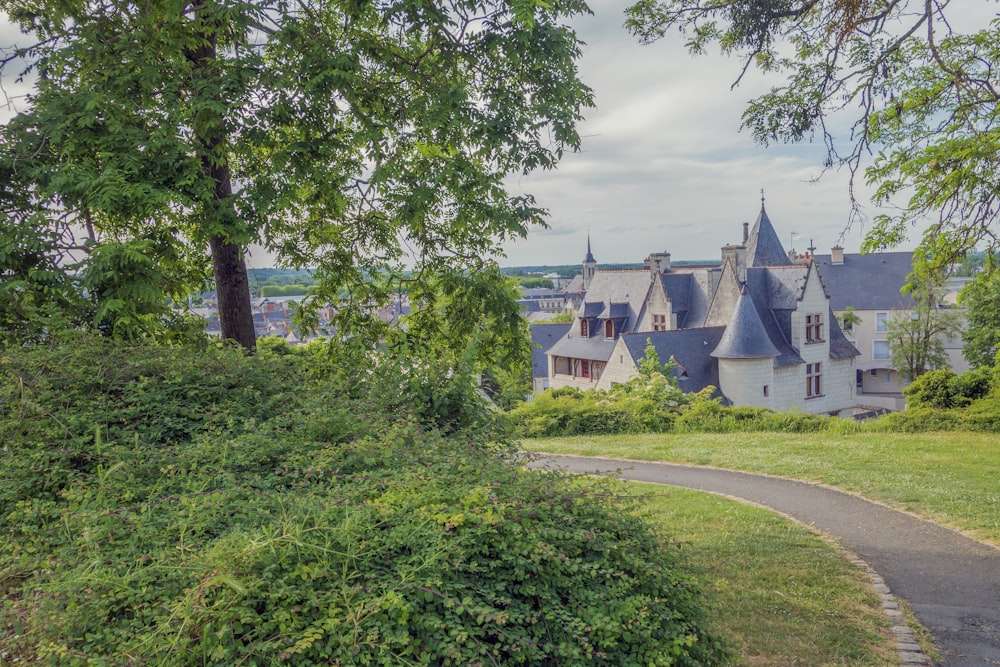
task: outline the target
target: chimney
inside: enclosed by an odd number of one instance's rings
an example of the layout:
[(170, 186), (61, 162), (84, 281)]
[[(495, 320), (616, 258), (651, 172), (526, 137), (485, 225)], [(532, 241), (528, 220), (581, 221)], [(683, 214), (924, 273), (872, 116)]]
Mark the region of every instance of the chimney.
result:
[(651, 253), (648, 257), (645, 263), (652, 273), (657, 274), (670, 270), (671, 266), (671, 254), (667, 252), (663, 252), (659, 253)]
[(833, 247), (831, 251), (831, 265), (840, 265), (844, 264), (844, 248), (838, 244)]
[(742, 240), (743, 246), (747, 244), (749, 237), (749, 222), (742, 222), (743, 232), (743, 236)]
[(722, 247), (722, 261), (723, 267), (727, 262), (731, 262), (737, 278), (741, 283), (746, 281), (746, 245), (741, 245), (737, 246), (733, 245), (727, 245)]

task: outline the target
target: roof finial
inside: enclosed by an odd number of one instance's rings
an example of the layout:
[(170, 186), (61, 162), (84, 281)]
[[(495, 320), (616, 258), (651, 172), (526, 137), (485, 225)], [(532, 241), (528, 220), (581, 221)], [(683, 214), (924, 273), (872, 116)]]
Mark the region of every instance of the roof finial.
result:
[(764, 210), (765, 198), (764, 194), (764, 190), (765, 189), (761, 188), (761, 202), (762, 206), (761, 207), (762, 211)]

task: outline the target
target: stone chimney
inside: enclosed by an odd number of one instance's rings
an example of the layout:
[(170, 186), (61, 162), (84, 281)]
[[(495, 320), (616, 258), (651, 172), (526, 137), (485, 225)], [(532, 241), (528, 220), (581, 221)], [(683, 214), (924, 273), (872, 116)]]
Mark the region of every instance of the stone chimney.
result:
[(645, 262), (647, 268), (654, 274), (659, 274), (670, 270), (671, 266), (671, 254), (667, 252), (661, 252), (659, 253), (651, 253), (647, 258)]
[(840, 265), (844, 264), (844, 248), (839, 245), (834, 245), (831, 251), (831, 264), (836, 265)]
[(732, 262), (737, 278), (741, 283), (746, 281), (747, 250), (745, 245), (727, 245), (722, 247), (722, 263), (723, 268), (727, 262)]
[(743, 222), (742, 225), (743, 230), (742, 243), (745, 247), (749, 239), (749, 222)]

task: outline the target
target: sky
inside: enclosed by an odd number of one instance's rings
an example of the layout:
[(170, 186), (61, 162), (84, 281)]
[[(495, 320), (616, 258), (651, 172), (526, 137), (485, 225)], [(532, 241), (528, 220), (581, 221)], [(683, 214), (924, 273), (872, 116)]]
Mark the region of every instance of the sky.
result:
[[(584, 140), (580, 152), (566, 155), (556, 170), (508, 178), (509, 190), (534, 194), (539, 205), (549, 210), (548, 229), (534, 228), (526, 238), (503, 244), (502, 266), (574, 264), (583, 260), (589, 235), (594, 256), (599, 263), (640, 262), (651, 252), (670, 252), (674, 260), (710, 260), (718, 257), (721, 245), (740, 242), (743, 222), (753, 223), (760, 211), (762, 189), (768, 214), (785, 247), (804, 251), (812, 243), (822, 255), (838, 242), (849, 252), (858, 252), (865, 231), (863, 221), (851, 224), (847, 173), (821, 171), (825, 152), (822, 142), (762, 147), (740, 129), (742, 112), (750, 99), (767, 90), (769, 84), (751, 72), (736, 89), (731, 89), (742, 63), (716, 55), (690, 56), (675, 33), (652, 45), (641, 45), (623, 27), (628, 0), (591, 0), (592, 16), (577, 17), (572, 23), (585, 44), (579, 66), (580, 78), (593, 89), (596, 101), (579, 128)], [(975, 0), (956, 0), (960, 12), (971, 5), (993, 17), (997, 6)], [(868, 202), (870, 190), (856, 183), (856, 193), (868, 218), (879, 212)], [(0, 20), (0, 46), (15, 42), (17, 29)], [(263, 252), (251, 252), (250, 264), (259, 267), (274, 264)], [(5, 92), (18, 94), (18, 86), (5, 76)], [(898, 249), (912, 249), (913, 240)]]
[[(749, 74), (738, 88), (730, 89), (741, 69), (741, 60), (714, 55), (690, 56), (675, 33), (652, 45), (642, 45), (623, 28), (625, 0), (592, 0), (593, 15), (573, 22), (586, 45), (580, 64), (580, 78), (595, 90), (596, 108), (588, 110), (580, 130), (584, 138), (581, 152), (563, 158), (557, 171), (510, 180), (509, 186), (534, 194), (540, 205), (550, 210), (549, 228), (533, 230), (526, 239), (504, 245), (506, 265), (565, 264), (583, 260), (588, 232), (597, 262), (639, 262), (651, 252), (671, 252), (673, 259), (717, 259), (722, 245), (741, 241), (743, 221), (753, 224), (759, 214), (763, 189), (768, 215), (784, 244), (804, 251), (812, 241), (820, 254), (839, 242), (849, 252), (857, 252), (863, 239), (863, 224), (851, 222), (847, 172), (821, 172), (825, 151), (822, 142), (762, 147), (746, 132), (740, 132), (741, 115), (748, 101), (769, 87), (759, 75)], [(866, 203), (868, 190), (861, 188), (859, 198)]]

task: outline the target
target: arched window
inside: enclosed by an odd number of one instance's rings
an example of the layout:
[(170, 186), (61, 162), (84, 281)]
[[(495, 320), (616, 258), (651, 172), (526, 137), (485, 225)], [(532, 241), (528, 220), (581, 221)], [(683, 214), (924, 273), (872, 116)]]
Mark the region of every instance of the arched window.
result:
[(585, 318), (580, 318), (580, 335), (583, 337), (589, 337), (589, 331), (588, 320)]
[(605, 338), (614, 338), (614, 324), (613, 320), (609, 319), (605, 321)]

